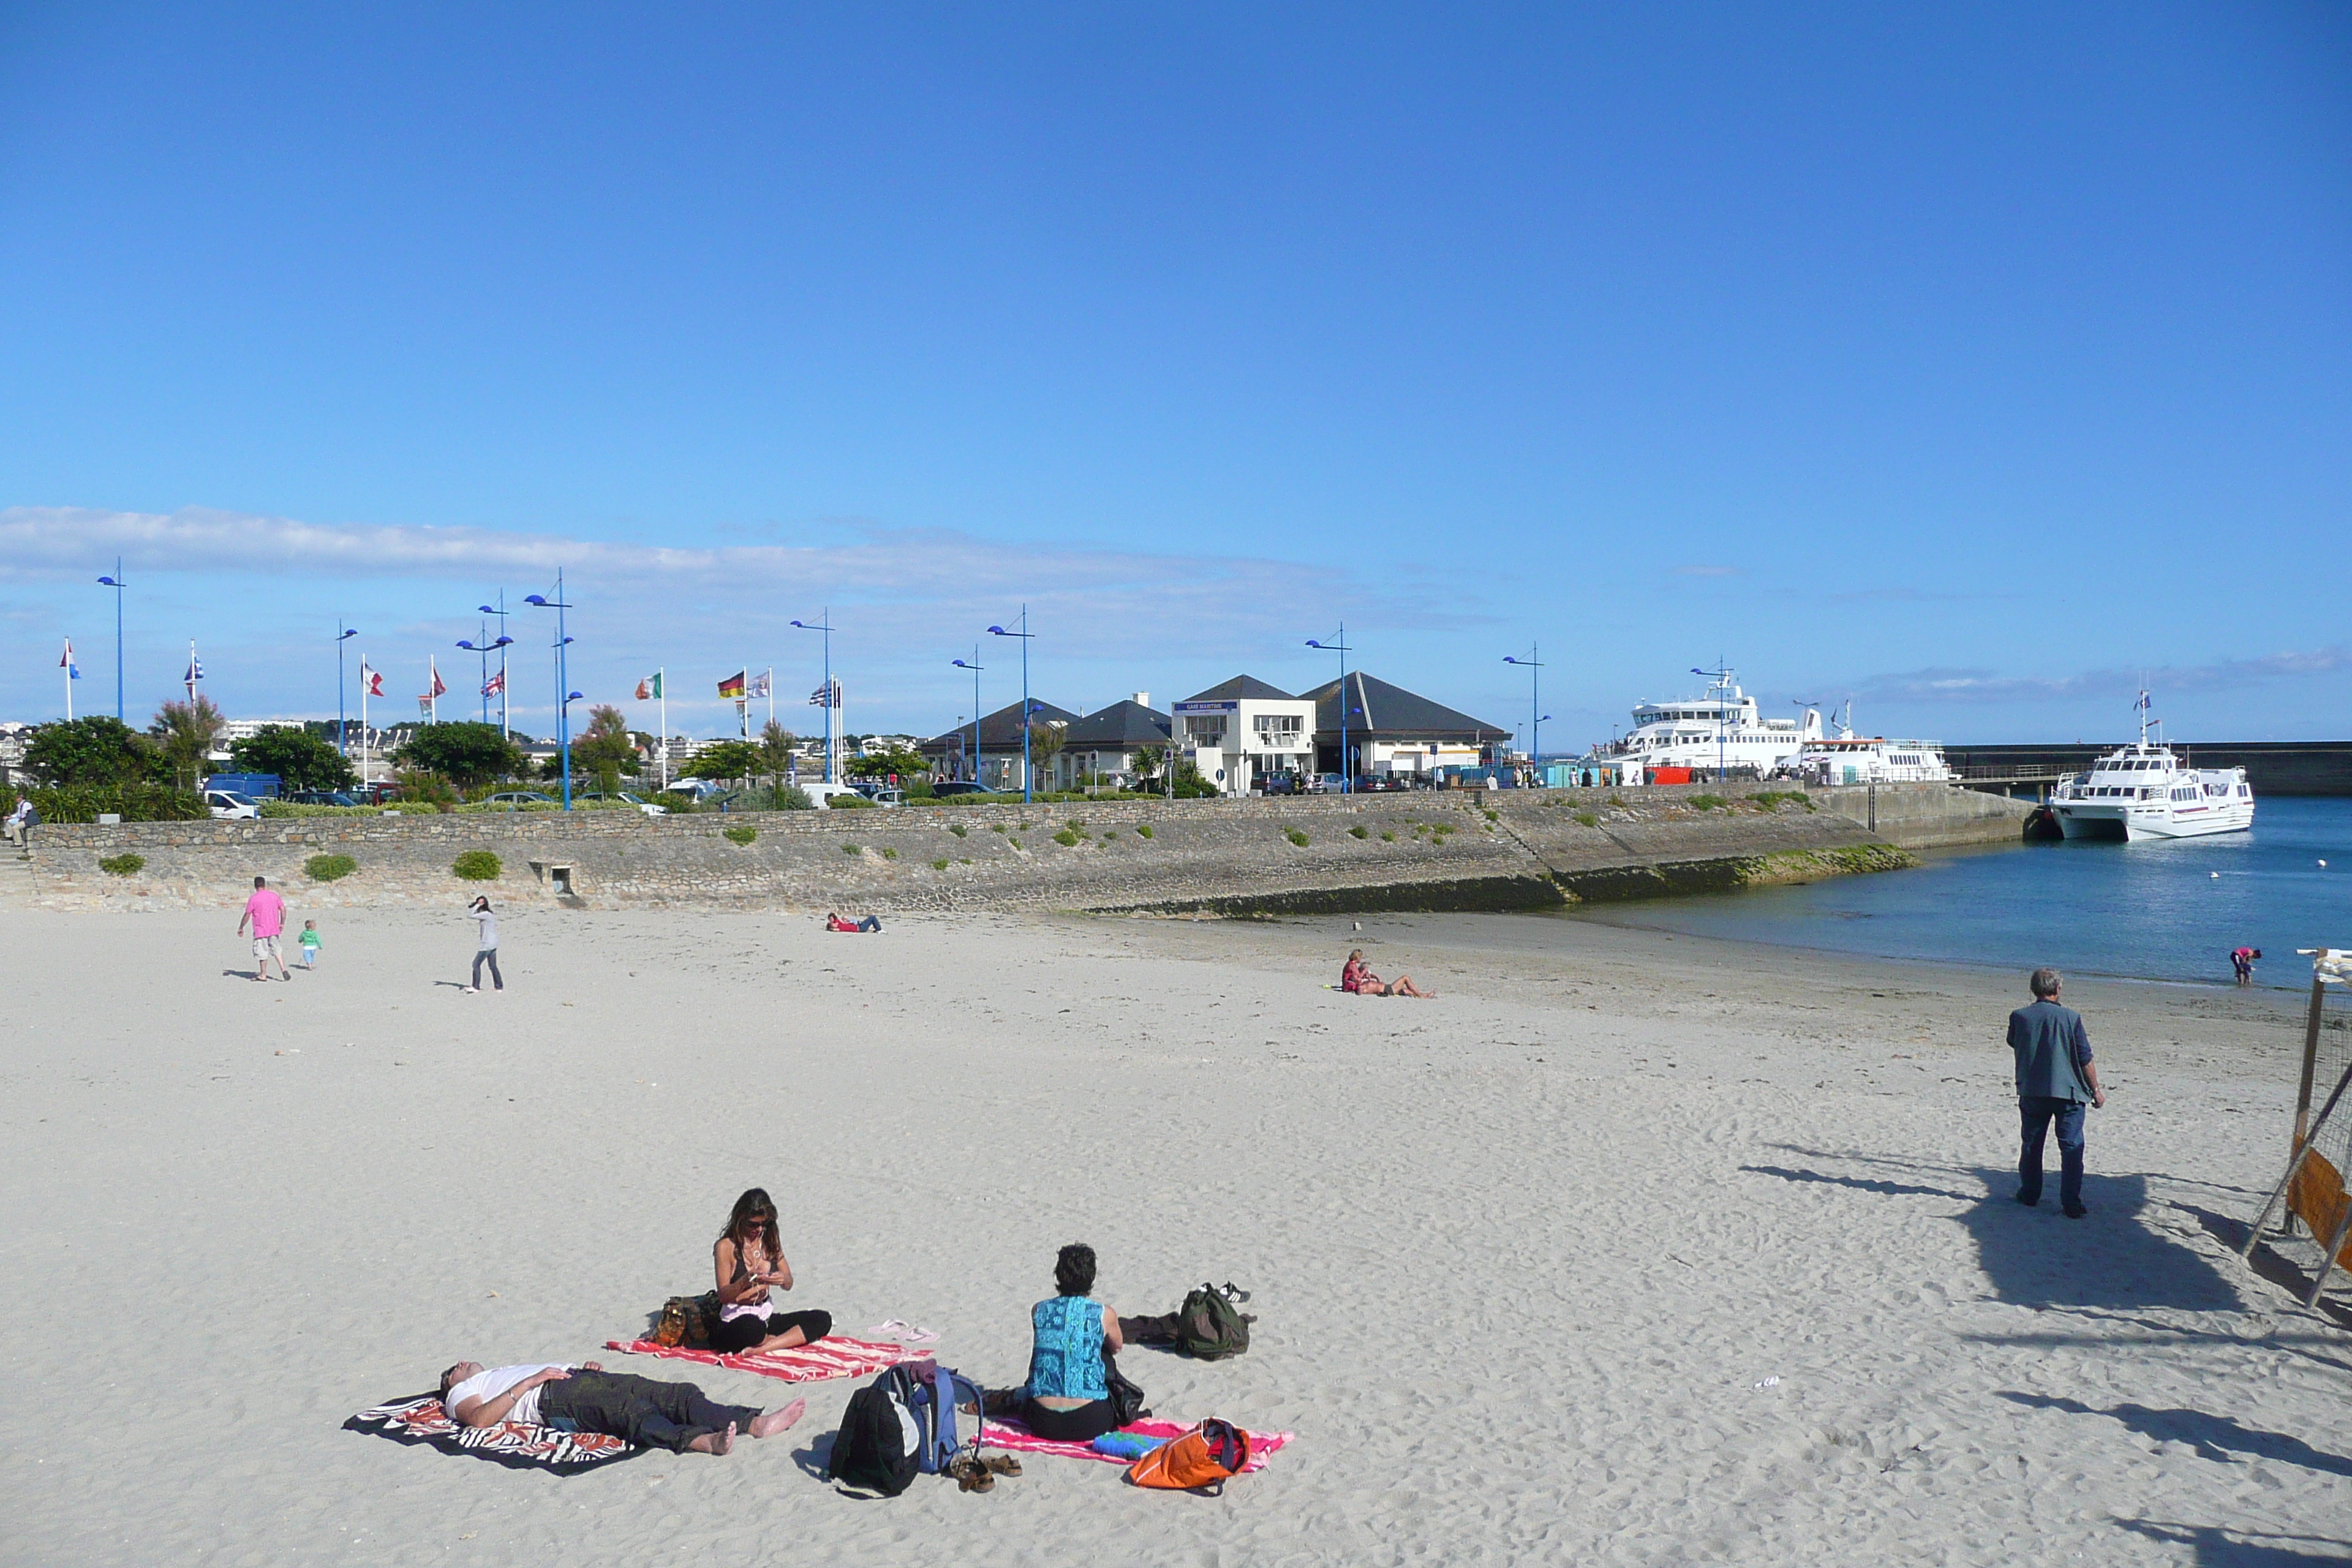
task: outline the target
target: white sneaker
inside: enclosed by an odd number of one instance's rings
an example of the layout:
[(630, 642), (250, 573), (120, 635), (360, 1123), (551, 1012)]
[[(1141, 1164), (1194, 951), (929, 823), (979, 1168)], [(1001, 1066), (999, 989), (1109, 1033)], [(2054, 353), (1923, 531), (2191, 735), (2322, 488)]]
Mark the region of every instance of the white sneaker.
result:
[(478, 986), (467, 985), (461, 988), (461, 994), (478, 994)]

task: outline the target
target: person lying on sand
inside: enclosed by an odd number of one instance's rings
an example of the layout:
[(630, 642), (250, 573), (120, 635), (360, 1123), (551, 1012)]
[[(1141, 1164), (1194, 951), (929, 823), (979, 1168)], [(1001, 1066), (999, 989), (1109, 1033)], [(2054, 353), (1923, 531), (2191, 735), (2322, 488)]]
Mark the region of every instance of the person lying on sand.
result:
[(846, 919), (837, 912), (828, 913), (826, 928), (829, 931), (848, 932), (879, 932), (882, 929), (877, 917), (869, 914), (854, 921)]
[(782, 1253), (775, 1207), (764, 1189), (753, 1188), (739, 1196), (724, 1231), (714, 1246), (714, 1267), (721, 1306), (721, 1320), (711, 1334), (710, 1349), (724, 1353), (773, 1351), (799, 1346), (826, 1337), (833, 1324), (829, 1314), (820, 1310), (783, 1313), (772, 1298), (772, 1289), (791, 1290), (794, 1279), (788, 1261)]
[(799, 1421), (806, 1407), (803, 1399), (774, 1411), (712, 1403), (693, 1384), (658, 1382), (632, 1374), (606, 1373), (596, 1362), (571, 1364), (534, 1363), (487, 1369), (478, 1363), (463, 1360), (442, 1373), (439, 1385), (443, 1404), (451, 1419), (467, 1427), (487, 1427), (509, 1421), (610, 1435), (637, 1446), (720, 1455), (728, 1454), (740, 1429), (756, 1439), (775, 1435)]
[(1363, 995), (1390, 996), (1433, 997), (1435, 994), (1423, 991), (1415, 987), (1408, 976), (1401, 976), (1394, 984), (1385, 983), (1365, 964), (1362, 952), (1360, 949), (1352, 951), (1343, 968), (1340, 985), (1342, 991)]

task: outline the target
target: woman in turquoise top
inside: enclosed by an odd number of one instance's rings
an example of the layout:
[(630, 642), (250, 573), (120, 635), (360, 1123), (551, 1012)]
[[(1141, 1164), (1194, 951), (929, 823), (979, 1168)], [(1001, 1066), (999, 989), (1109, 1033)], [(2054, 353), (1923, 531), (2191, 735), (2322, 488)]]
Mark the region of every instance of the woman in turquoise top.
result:
[(1107, 1356), (1124, 1347), (1113, 1310), (1089, 1299), (1097, 1270), (1097, 1258), (1090, 1245), (1074, 1244), (1060, 1248), (1055, 1267), (1057, 1295), (1033, 1307), (1033, 1352), (1021, 1416), (1035, 1436), (1055, 1441), (1087, 1442), (1117, 1426), (1108, 1398)]

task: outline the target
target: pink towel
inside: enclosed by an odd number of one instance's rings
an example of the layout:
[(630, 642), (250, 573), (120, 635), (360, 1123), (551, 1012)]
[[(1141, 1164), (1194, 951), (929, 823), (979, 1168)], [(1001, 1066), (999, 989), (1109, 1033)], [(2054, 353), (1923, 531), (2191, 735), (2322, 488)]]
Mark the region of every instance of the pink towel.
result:
[[(1128, 1465), (1134, 1461), (1096, 1451), (1085, 1443), (1055, 1441), (1036, 1436), (1016, 1421), (991, 1418), (984, 1422), (981, 1443), (1016, 1451), (1032, 1452)], [(1241, 1473), (1253, 1473), (1264, 1468), (1270, 1455), (1291, 1441), (1296, 1434), (1287, 1432), (1267, 1433), (1248, 1431), (1249, 1457)], [(1173, 1438), (1192, 1429), (1189, 1426), (1147, 1418), (1120, 1428), (1122, 1432), (1150, 1437)]]
[(703, 1364), (752, 1373), (790, 1383), (803, 1383), (873, 1374), (902, 1362), (929, 1359), (936, 1352), (929, 1346), (910, 1346), (829, 1336), (812, 1344), (772, 1352), (723, 1354), (704, 1349), (663, 1346), (646, 1340), (607, 1342), (607, 1349), (671, 1359), (684, 1359)]

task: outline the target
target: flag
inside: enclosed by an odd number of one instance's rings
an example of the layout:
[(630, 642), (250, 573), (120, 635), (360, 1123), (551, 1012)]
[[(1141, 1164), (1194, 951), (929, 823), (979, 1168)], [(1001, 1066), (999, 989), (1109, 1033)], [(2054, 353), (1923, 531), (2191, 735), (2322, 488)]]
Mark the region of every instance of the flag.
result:
[(751, 698), (763, 698), (769, 696), (772, 690), (772, 672), (764, 672), (758, 677), (751, 679), (748, 688), (747, 695)]
[(659, 672), (640, 680), (635, 690), (635, 700), (640, 701), (659, 700), (663, 697), (662, 678)]
[(78, 666), (74, 661), (70, 640), (66, 639), (59, 667), (68, 669), (69, 680), (80, 679)]
[(200, 660), (192, 649), (187, 673), (184, 678), (184, 684), (192, 684), (204, 679), (204, 669)]
[(485, 697), (500, 694), (505, 690), (506, 676), (504, 670), (491, 675), (487, 682), (482, 686), (481, 694)]
[(808, 700), (809, 705), (836, 709), (842, 706), (841, 686), (839, 680), (833, 680), (829, 686), (821, 686), (812, 691)]
[(446, 694), (448, 689), (437, 672), (437, 658), (428, 662), (432, 676), (430, 691), (426, 694), (427, 700), (436, 699), (441, 695)]
[(748, 671), (740, 671), (736, 674), (720, 680), (718, 685), (718, 694), (723, 699), (743, 700), (746, 696)]
[(382, 673), (373, 670), (363, 660), (360, 673), (360, 682), (366, 696), (380, 697), (383, 695)]

